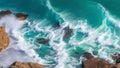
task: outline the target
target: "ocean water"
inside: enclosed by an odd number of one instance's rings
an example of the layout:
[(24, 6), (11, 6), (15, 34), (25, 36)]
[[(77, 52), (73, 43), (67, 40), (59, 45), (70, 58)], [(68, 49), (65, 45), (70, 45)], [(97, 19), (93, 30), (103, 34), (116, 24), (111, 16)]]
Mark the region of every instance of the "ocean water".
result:
[[(11, 40), (9, 47), (0, 54), (0, 65), (2, 65), (6, 68), (15, 61), (16, 61), (29, 62), (27, 61), (36, 62), (45, 65), (45, 68), (82, 68), (81, 63), (83, 59), (82, 54), (85, 52), (89, 52), (96, 57), (109, 61), (110, 63), (114, 63), (114, 62), (111, 57), (111, 55), (115, 54), (120, 52), (120, 11), (120, 6), (119, 8), (120, 1), (118, 0), (10, 0), (1, 0), (0, 3), (0, 10), (10, 10), (14, 12), (20, 12), (25, 13), (29, 15), (28, 19), (24, 21), (20, 21), (18, 20), (12, 15), (7, 16), (0, 19), (0, 25), (5, 26)], [(64, 36), (66, 27), (68, 27), (72, 29), (72, 33), (70, 37), (65, 38)], [(40, 44), (35, 40), (38, 38), (42, 38), (49, 39), (49, 40), (48, 44)]]

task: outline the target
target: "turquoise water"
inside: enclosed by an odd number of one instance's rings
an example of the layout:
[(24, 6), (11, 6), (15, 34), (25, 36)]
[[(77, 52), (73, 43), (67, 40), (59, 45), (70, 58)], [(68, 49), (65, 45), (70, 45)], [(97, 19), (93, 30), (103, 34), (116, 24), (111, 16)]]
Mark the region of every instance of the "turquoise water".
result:
[[(112, 63), (111, 55), (115, 54), (120, 52), (120, 25), (119, 21), (120, 15), (120, 6), (119, 8), (120, 1), (118, 0), (11, 0), (13, 1), (7, 0), (2, 0), (4, 1), (0, 1), (0, 5), (1, 5), (0, 9), (3, 10), (9, 9), (15, 12), (21, 12), (25, 13), (29, 15), (28, 20), (29, 21), (28, 25), (24, 25), (24, 27), (20, 29), (21, 34), (27, 43), (32, 44), (31, 48), (34, 49), (34, 50), (41, 60), (44, 60), (43, 64), (49, 65), (51, 66), (47, 68), (75, 68), (81, 64), (82, 56), (83, 52), (89, 52), (93, 54), (93, 55), (106, 60)], [(73, 30), (71, 36), (67, 38), (64, 38), (64, 28), (69, 26), (69, 28)], [(49, 39), (49, 42), (46, 44), (40, 44), (35, 40), (38, 38), (42, 38)]]

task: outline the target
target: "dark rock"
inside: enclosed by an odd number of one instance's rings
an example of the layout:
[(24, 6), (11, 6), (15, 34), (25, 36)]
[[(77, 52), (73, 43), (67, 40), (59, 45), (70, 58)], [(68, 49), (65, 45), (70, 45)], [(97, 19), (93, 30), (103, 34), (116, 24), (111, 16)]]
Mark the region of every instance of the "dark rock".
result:
[(86, 59), (90, 59), (93, 58), (92, 54), (87, 52), (86, 51), (83, 55), (83, 57), (88, 58)]
[(116, 59), (116, 64), (119, 64), (120, 62), (120, 58)]
[(9, 10), (3, 10), (5, 11), (0, 11), (0, 17), (11, 14), (13, 14), (20, 20), (24, 20), (29, 16), (27, 14), (21, 13), (13, 13)]
[(116, 61), (116, 64), (119, 64), (120, 62), (120, 54), (114, 54), (113, 56), (112, 54), (112, 59)]
[(9, 10), (4, 10), (6, 11), (0, 11), (0, 16), (3, 16), (8, 15), (13, 13)]
[(15, 62), (9, 67), (12, 68), (44, 68), (44, 66), (40, 64), (36, 63), (28, 62)]
[(15, 13), (15, 16), (20, 20), (24, 20), (29, 16), (27, 14), (21, 13)]
[(72, 35), (73, 29), (68, 28), (70, 27), (65, 27), (64, 30), (65, 31), (64, 38), (68, 38)]
[(38, 38), (37, 41), (39, 44), (48, 44), (49, 42), (49, 40), (44, 38)]

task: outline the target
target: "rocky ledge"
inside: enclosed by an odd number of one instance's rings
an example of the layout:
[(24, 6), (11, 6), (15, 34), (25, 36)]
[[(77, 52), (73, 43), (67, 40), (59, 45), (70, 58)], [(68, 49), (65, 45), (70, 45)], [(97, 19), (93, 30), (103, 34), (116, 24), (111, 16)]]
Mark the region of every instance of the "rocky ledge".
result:
[(0, 51), (1, 51), (6, 48), (7, 48), (7, 47), (9, 43), (9, 39), (8, 35), (5, 30), (5, 27), (1, 26), (0, 27)]
[(88, 60), (83, 61), (82, 66), (82, 68), (120, 68), (120, 56), (118, 55), (112, 56), (114, 61), (116, 62), (116, 64), (112, 64), (107, 61), (99, 59), (100, 58), (93, 57), (90, 53), (86, 52), (86, 54), (85, 52), (83, 56)]
[(40, 64), (36, 63), (28, 62), (15, 62), (9, 67), (12, 68), (44, 68), (44, 66)]
[(4, 10), (6, 11), (0, 11), (0, 18), (6, 15), (10, 15), (11, 14), (15, 15), (17, 19), (21, 20), (25, 20), (28, 16), (27, 14), (21, 13), (13, 13), (13, 12), (9, 10)]

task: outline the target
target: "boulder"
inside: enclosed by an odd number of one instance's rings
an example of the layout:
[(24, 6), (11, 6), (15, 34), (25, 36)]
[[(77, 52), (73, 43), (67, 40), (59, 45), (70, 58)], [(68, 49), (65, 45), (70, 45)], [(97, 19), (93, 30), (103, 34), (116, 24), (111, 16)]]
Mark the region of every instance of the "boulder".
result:
[(99, 58), (91, 58), (91, 59), (83, 61), (83, 68), (116, 68), (116, 65), (112, 64), (108, 63), (110, 62), (100, 60)]
[(15, 13), (14, 15), (20, 20), (24, 20), (29, 16), (27, 14), (21, 13)]
[(13, 13), (9, 10), (4, 10), (6, 11), (0, 11), (0, 16), (3, 16), (8, 15)]
[(13, 63), (10, 67), (11, 68), (44, 68), (44, 66), (40, 64), (36, 63), (28, 62), (19, 62), (17, 61)]
[(8, 47), (9, 43), (9, 39), (8, 35), (5, 30), (5, 27), (1, 26), (0, 27), (0, 51), (1, 51), (6, 48)]
[(68, 38), (72, 35), (73, 29), (68, 28), (70, 27), (65, 27), (64, 30), (65, 31), (64, 38)]

